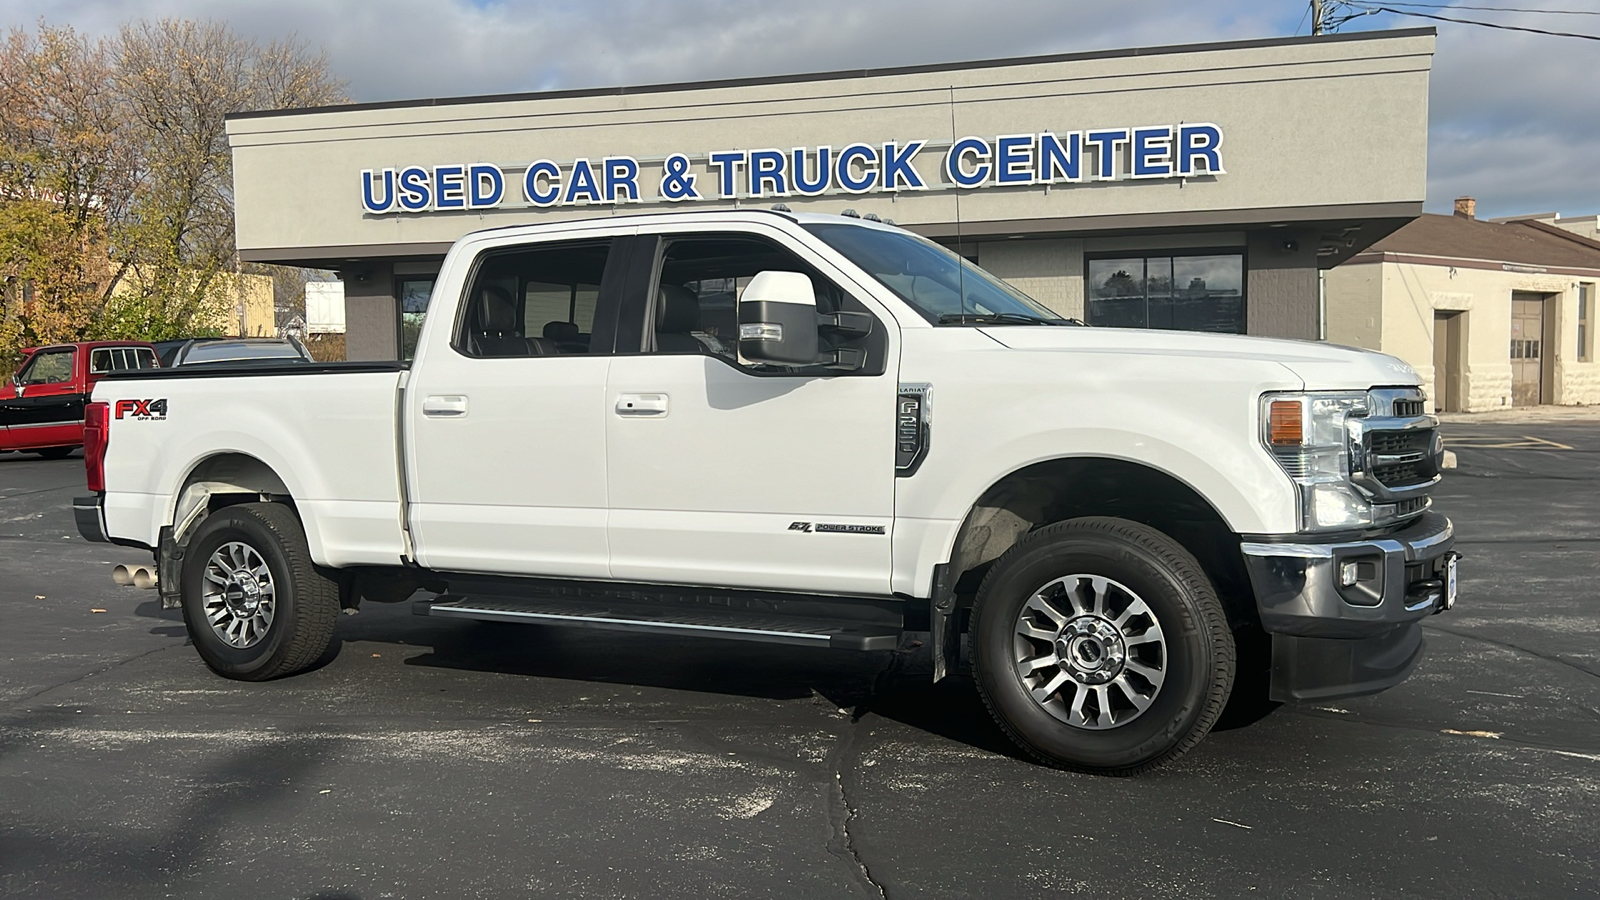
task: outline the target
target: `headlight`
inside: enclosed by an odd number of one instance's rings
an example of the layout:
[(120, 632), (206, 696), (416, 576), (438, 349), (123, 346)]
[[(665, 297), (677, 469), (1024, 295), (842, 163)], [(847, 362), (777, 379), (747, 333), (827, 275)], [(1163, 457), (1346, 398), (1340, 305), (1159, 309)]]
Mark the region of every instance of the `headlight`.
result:
[(1359, 428), (1350, 420), (1364, 417), (1370, 412), (1365, 392), (1314, 393), (1270, 394), (1262, 398), (1262, 441), (1299, 489), (1301, 531), (1321, 531), (1345, 529), (1373, 524), (1373, 507), (1351, 482), (1350, 450), (1352, 433)]

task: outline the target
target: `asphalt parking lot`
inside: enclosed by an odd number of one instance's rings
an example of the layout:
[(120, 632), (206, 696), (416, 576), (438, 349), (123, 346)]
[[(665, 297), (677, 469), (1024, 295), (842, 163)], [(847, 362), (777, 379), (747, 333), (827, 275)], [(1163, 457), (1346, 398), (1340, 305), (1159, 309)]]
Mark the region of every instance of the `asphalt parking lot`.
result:
[(0, 897), (263, 897), (267, 898), (666, 897), (1573, 897), (1600, 894), (1600, 423), (1451, 424), (1445, 429), (1461, 463), (1437, 495), (1437, 507), (1456, 519), (1464, 555), (1459, 608), (1428, 621), (1429, 654), (1409, 682), (1376, 697), (1280, 708), (1261, 720), (1217, 733), (1176, 765), (1128, 780), (1055, 772), (1020, 758), (990, 721), (970, 685), (955, 678), (936, 686), (893, 668), (890, 656), (452, 622), (411, 616), (408, 606), (369, 606), (340, 622), (341, 652), (322, 669), (273, 683), (245, 685), (212, 677), (186, 642), (177, 611), (161, 611), (154, 594), (111, 584), (109, 566), (139, 554), (79, 539), (68, 504), (82, 484), (82, 462), (0, 454)]

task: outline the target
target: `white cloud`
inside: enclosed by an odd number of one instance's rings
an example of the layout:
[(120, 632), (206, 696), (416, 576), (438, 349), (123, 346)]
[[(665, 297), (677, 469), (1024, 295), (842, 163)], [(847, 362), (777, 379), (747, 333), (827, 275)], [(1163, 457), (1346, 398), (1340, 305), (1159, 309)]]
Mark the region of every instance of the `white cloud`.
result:
[[(1272, 0), (1246, 2), (1158, 0), (1119, 4), (1028, 0), (930, 2), (926, 0), (813, 0), (804, 4), (739, 0), (550, 0), (546, 2), (415, 0), (334, 3), (328, 0), (12, 0), (0, 14), (0, 25), (30, 26), (41, 17), (92, 34), (109, 33), (130, 19), (166, 16), (219, 19), (241, 33), (264, 41), (293, 33), (326, 49), (336, 74), (348, 80), (353, 100), (368, 101), (636, 84), (935, 63), (1008, 56), (1286, 35), (1304, 21), (1303, 5)], [(1596, 43), (1439, 23), (1440, 35), (1432, 83), (1429, 209), (1445, 211), (1458, 193), (1476, 195), (1483, 216), (1552, 209), (1571, 214), (1600, 211), (1600, 92), (1593, 87)], [(1573, 31), (1600, 30), (1593, 18), (1459, 12), (1446, 14)], [(1346, 27), (1391, 27), (1430, 24), (1423, 20), (1378, 15)], [(1571, 4), (1571, 0), (1523, 0), (1518, 5)]]

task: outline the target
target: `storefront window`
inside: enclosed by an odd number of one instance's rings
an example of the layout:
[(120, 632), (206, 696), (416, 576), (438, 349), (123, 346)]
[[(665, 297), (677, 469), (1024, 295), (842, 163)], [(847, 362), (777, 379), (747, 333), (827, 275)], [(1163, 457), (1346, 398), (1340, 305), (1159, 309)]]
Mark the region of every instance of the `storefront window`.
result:
[(1244, 263), (1242, 253), (1093, 258), (1088, 261), (1087, 319), (1090, 325), (1234, 333), (1244, 333)]
[(401, 279), (397, 286), (400, 314), (400, 359), (410, 361), (414, 356), (421, 327), (424, 319), (435, 280), (432, 276)]

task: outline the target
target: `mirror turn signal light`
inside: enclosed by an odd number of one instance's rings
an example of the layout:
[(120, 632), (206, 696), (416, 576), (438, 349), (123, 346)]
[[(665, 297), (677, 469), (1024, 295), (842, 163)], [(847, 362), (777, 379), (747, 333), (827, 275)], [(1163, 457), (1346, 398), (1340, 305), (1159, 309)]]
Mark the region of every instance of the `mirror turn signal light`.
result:
[(1298, 400), (1274, 400), (1269, 405), (1269, 443), (1274, 446), (1300, 446), (1303, 442), (1303, 403)]

